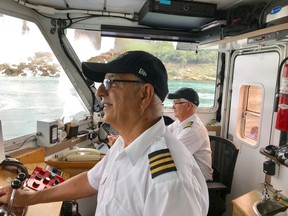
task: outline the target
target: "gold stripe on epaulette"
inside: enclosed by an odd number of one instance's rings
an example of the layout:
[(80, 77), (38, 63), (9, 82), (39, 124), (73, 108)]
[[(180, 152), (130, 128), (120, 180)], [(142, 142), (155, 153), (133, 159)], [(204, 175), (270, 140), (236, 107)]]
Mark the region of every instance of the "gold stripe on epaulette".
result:
[(158, 155), (156, 155), (151, 158), (149, 158), (150, 163), (157, 159), (167, 156), (171, 156), (170, 152), (166, 153), (162, 153)]
[(191, 122), (187, 122), (183, 128), (184, 129), (192, 126), (193, 125), (193, 121), (189, 121)]
[(151, 153), (148, 155), (150, 167), (150, 171), (152, 176), (152, 178), (155, 178), (157, 176), (168, 172), (177, 171), (176, 167), (170, 152), (169, 149), (163, 149)]

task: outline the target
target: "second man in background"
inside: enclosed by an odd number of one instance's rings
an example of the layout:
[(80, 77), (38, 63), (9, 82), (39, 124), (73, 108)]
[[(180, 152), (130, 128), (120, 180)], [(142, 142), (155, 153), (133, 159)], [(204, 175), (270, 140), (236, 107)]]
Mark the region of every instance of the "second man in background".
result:
[(199, 105), (199, 97), (196, 91), (192, 88), (181, 88), (174, 93), (168, 94), (168, 99), (173, 99), (173, 108), (175, 116), (177, 120), (168, 126), (169, 129), (176, 138), (182, 142), (187, 148), (194, 157), (198, 164), (206, 180), (207, 181), (212, 180), (212, 176), (213, 172), (212, 165), (211, 148), (207, 129), (200, 119), (196, 114), (197, 109)]

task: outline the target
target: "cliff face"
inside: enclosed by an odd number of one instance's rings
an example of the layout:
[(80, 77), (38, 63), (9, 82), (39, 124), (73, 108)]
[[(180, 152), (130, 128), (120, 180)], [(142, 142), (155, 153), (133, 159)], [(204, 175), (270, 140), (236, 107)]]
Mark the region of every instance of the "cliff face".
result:
[(52, 53), (42, 53), (38, 52), (40, 53), (35, 53), (35, 54), (32, 58), (28, 58), (27, 62), (22, 62), (18, 64), (0, 64), (0, 75), (13, 76), (51, 76), (56, 77), (60, 76), (61, 66), (53, 61), (53, 57)]
[[(55, 63), (53, 54), (46, 52), (39, 52), (35, 53), (33, 57), (29, 57), (26, 62), (21, 62), (18, 64), (0, 64), (0, 76), (43, 76), (58, 77), (60, 76), (61, 66), (57, 63)], [(168, 75), (168, 80), (179, 80), (202, 81), (216, 81), (216, 72), (217, 68), (215, 63), (209, 63), (203, 64), (191, 63), (182, 65), (178, 63), (164, 62), (167, 69)], [(92, 58), (88, 60), (93, 62), (104, 63), (109, 61), (119, 54), (119, 52), (111, 52), (111, 51), (98, 56)]]

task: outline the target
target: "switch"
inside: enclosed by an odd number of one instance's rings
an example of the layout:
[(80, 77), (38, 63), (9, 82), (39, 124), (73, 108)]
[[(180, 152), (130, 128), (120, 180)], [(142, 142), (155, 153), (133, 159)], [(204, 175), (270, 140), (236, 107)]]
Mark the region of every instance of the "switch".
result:
[(36, 180), (33, 182), (33, 187), (37, 188), (37, 186), (38, 188), (41, 183), (40, 181)]
[(51, 173), (49, 177), (52, 179), (55, 178), (56, 174), (55, 173)]
[(35, 179), (40, 180), (42, 179), (42, 175), (38, 174), (36, 174), (35, 177)]
[(48, 177), (46, 177), (43, 181), (44, 184), (48, 184), (50, 182), (50, 178)]
[(58, 170), (57, 168), (53, 168), (52, 171), (53, 173), (57, 174)]
[(60, 183), (59, 180), (56, 179), (53, 184), (53, 186), (58, 185)]
[(267, 161), (266, 160), (263, 164), (263, 172), (268, 175), (275, 175), (275, 162), (271, 160)]

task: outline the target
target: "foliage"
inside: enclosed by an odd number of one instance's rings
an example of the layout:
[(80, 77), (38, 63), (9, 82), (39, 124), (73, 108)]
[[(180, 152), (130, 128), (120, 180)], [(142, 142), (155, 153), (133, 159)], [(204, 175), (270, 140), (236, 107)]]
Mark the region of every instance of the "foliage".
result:
[[(88, 61), (100, 63), (107, 63), (124, 51), (135, 50), (142, 50), (151, 53), (163, 61), (164, 65), (166, 66), (169, 80), (199, 80), (204, 81), (211, 80), (215, 80), (216, 65), (218, 54), (217, 52), (205, 51), (197, 51), (199, 52), (175, 50), (174, 44), (163, 41), (151, 41), (147, 44), (147, 40), (137, 40), (118, 38), (115, 41), (115, 48), (107, 52), (91, 58)], [(11, 76), (25, 76), (29, 75), (36, 76), (59, 76), (60, 70), (60, 65), (53, 63), (53, 54), (46, 52), (36, 52), (33, 57), (29, 57), (27, 62), (22, 62), (17, 65), (0, 64), (0, 73)]]
[(114, 50), (111, 50), (98, 56), (92, 57), (89, 61), (101, 63), (106, 63), (112, 60), (114, 57), (123, 52), (131, 50), (142, 50), (151, 53), (163, 61), (164, 65), (166, 66), (169, 80), (200, 80), (204, 81), (211, 80), (216, 80), (215, 76), (216, 68), (215, 62), (217, 62), (218, 54), (217, 52), (206, 51), (190, 52), (178, 50), (176, 51), (172, 43), (162, 42), (160, 41), (148, 43), (144, 40), (137, 40), (137, 41), (130, 39), (117, 38), (115, 42), (115, 46)]
[(88, 61), (92, 62), (101, 63), (106, 63), (110, 61), (114, 58), (120, 54), (121, 54), (121, 52), (111, 51), (110, 52), (102, 53), (101, 55), (95, 56), (89, 59)]

